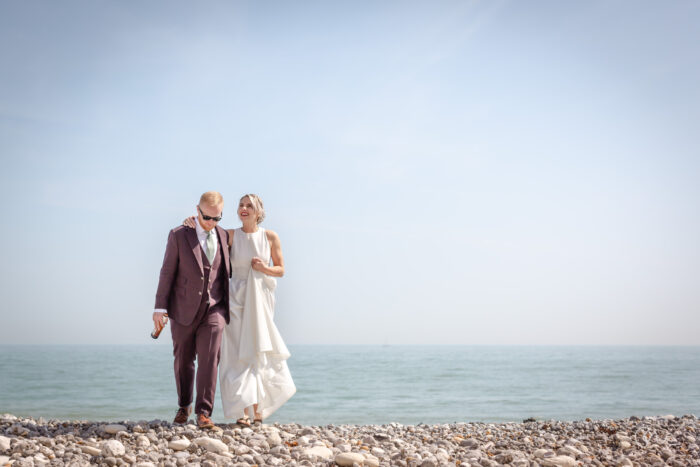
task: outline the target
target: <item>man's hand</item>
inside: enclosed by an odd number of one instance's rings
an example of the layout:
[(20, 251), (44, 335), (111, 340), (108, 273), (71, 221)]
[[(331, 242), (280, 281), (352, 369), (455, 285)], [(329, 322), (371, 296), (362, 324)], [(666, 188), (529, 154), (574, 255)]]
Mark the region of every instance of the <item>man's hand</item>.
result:
[(168, 315), (166, 313), (162, 312), (155, 312), (154, 311), (153, 316), (154, 325), (156, 333), (159, 333), (167, 323), (168, 319)]

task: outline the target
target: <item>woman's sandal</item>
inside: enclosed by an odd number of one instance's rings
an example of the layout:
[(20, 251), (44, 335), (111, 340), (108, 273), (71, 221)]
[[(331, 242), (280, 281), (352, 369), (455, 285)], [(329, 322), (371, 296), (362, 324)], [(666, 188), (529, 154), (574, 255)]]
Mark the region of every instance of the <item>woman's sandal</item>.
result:
[(254, 421), (253, 421), (256, 426), (262, 425), (263, 420), (262, 418), (262, 414), (257, 414), (256, 412), (255, 416)]
[(245, 416), (240, 418), (236, 421), (237, 424), (245, 427), (249, 427), (252, 425), (248, 416)]

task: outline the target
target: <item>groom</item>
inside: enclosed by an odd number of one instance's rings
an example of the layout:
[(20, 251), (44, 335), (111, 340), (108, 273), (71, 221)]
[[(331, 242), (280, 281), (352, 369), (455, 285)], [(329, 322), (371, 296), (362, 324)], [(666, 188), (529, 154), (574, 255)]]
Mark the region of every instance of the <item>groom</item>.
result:
[(172, 322), (171, 329), (174, 352), (174, 368), (179, 407), (173, 423), (185, 424), (190, 416), (195, 376), (195, 358), (197, 359), (195, 412), (197, 416), (197, 425), (201, 428), (210, 428), (214, 426), (210, 418), (214, 401), (222, 335), (225, 324), (229, 322), (228, 281), (231, 274), (228, 245), (228, 232), (217, 225), (222, 216), (223, 198), (219, 192), (209, 191), (201, 196), (197, 209), (196, 229), (180, 226), (170, 230), (157, 290), (153, 320), (157, 330), (163, 327), (168, 317)]

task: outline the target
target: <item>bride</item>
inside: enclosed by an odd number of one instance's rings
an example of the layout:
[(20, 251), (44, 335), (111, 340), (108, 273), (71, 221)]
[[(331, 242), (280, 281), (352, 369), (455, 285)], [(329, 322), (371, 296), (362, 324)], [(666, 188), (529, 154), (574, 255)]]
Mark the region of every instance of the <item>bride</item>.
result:
[[(261, 423), (287, 401), (296, 391), (286, 360), (291, 356), (273, 321), (275, 298), (276, 277), (283, 277), (284, 265), (279, 237), (275, 232), (259, 227), (265, 216), (262, 200), (256, 194), (246, 194), (240, 200), (237, 211), (242, 227), (229, 231), (232, 274), (229, 291), (230, 321), (224, 330), (221, 347), (221, 356), (219, 368), (220, 390), (225, 418), (236, 418), (239, 425), (250, 426), (250, 415), (256, 424)], [(193, 219), (187, 219), (184, 225), (193, 226)]]

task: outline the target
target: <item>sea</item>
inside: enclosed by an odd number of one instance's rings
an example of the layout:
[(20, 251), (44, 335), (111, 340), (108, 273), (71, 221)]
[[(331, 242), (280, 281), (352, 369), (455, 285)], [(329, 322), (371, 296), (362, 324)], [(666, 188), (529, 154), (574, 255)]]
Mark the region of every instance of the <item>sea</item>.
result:
[[(637, 416), (700, 414), (700, 347), (556, 346), (340, 346), (290, 345), (292, 356), (288, 362), (298, 392), (265, 422), (294, 423), (323, 426), (331, 424), (436, 424), (460, 422), (518, 422), (525, 419), (550, 420), (616, 419)], [(0, 345), (0, 412), (46, 419), (115, 421), (128, 420), (172, 420), (177, 407), (171, 347), (162, 345), (99, 346)], [(220, 400), (216, 400), (212, 418), (215, 422), (224, 423)]]

